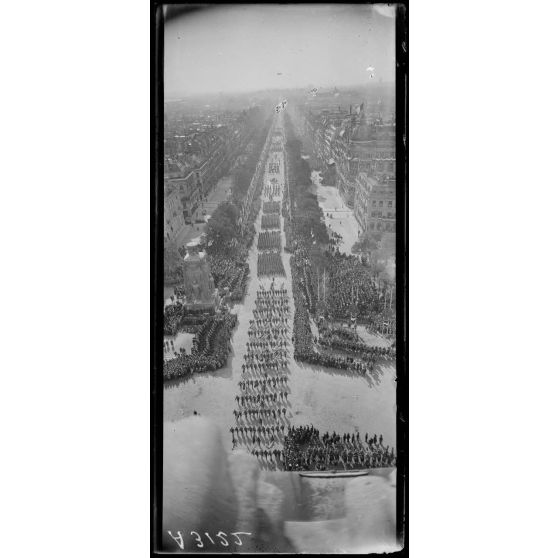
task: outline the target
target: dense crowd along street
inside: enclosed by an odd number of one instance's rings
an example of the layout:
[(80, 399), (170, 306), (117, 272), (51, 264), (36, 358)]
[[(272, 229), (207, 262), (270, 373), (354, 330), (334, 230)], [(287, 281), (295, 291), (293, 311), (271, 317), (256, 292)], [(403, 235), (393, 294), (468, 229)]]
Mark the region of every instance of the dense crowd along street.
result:
[[(232, 450), (243, 448), (257, 458), (262, 469), (283, 471), (375, 468), (395, 465), (394, 430), (382, 393), (369, 390), (371, 385), (382, 385), (394, 394), (395, 386), (381, 380), (386, 371), (391, 378), (395, 347), (382, 339), (380, 345), (370, 345), (356, 330), (357, 324), (364, 324), (383, 301), (376, 283), (358, 256), (339, 252), (339, 235), (321, 229), (314, 216), (322, 213), (315, 198), (296, 183), (296, 153), (289, 153), (289, 128), (285, 126), (285, 116), (281, 114), (272, 122), (259, 164), (262, 170), (253, 199), (246, 212), (249, 224), (237, 238), (226, 229), (229, 218), (232, 228), (239, 218), (231, 208), (219, 207), (215, 211), (220, 223), (209, 224), (208, 230), (224, 235), (221, 241), (208, 246), (208, 259), (214, 283), (222, 301), (220, 308), (212, 318), (197, 318), (194, 310), (185, 311), (183, 290), (179, 288), (165, 310), (165, 329), (171, 334), (187, 322), (197, 329), (189, 355), (184, 349), (174, 350), (175, 357), (165, 364), (165, 378), (184, 378), (181, 383), (168, 385), (165, 416), (185, 416), (194, 410), (215, 418), (223, 428)], [(370, 400), (368, 405), (346, 406), (347, 399), (363, 398)], [(374, 442), (374, 435), (352, 439), (353, 432), (380, 432)], [(226, 389), (221, 383), (227, 376), (234, 380), (235, 390)], [(319, 267), (315, 262), (319, 245), (323, 247)], [(186, 399), (174, 400), (174, 392), (185, 393)], [(387, 432), (390, 442), (377, 442)], [(222, 410), (230, 412), (228, 424)], [(361, 389), (352, 383), (365, 381)], [(387, 409), (378, 415), (372, 409)]]
[(181, 377), (187, 377), (193, 374), (221, 368), (226, 363), (230, 350), (229, 342), (231, 331), (237, 323), (237, 316), (233, 314), (227, 314), (221, 317), (212, 318), (204, 322), (195, 337), (191, 354), (180, 354), (175, 358), (164, 363), (163, 374), (166, 380)]
[[(156, 437), (157, 452), (161, 447), (163, 483), (161, 529), (165, 552), (316, 553), (393, 553), (400, 478), (406, 478), (406, 435), (398, 439), (399, 428), (407, 429), (395, 396), (406, 383), (405, 350), (397, 321), (406, 300), (406, 284), (395, 285), (396, 212), (406, 215), (395, 195), (395, 108), (394, 57), (402, 50), (395, 19), (403, 9), (372, 5), (353, 7), (243, 6), (190, 11), (167, 5), (163, 11), (165, 58), (161, 146), (163, 190), (153, 224), (160, 234), (155, 260), (163, 269), (162, 317), (155, 311), (152, 325), (164, 338), (154, 346), (155, 388), (162, 386), (163, 437)], [(364, 57), (354, 54), (355, 41), (367, 49)]]

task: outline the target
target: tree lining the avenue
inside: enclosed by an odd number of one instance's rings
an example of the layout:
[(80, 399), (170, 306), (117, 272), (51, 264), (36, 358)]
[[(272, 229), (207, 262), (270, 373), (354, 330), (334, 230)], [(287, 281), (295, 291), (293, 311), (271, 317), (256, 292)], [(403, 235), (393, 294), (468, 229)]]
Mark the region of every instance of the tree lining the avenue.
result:
[[(261, 107), (255, 106), (243, 111), (239, 118), (247, 130), (246, 139), (241, 141), (233, 140), (228, 149), (233, 152), (241, 151), (236, 160), (232, 171), (229, 164), (221, 165), (219, 174), (213, 175), (216, 181), (229, 172), (232, 178), (231, 201), (235, 206), (240, 207), (252, 178), (267, 132), (271, 123), (271, 118), (265, 119), (265, 112)], [(181, 282), (182, 274), (182, 258), (185, 252), (184, 247), (177, 246), (175, 242), (165, 242), (164, 249), (164, 276), (165, 284), (170, 285)]]
[[(342, 254), (336, 246), (336, 239), (330, 236), (326, 227), (323, 211), (312, 188), (311, 170), (307, 160), (302, 158), (301, 142), (296, 136), (288, 113), (286, 117), (288, 176), (290, 199), (289, 209), (284, 204), (285, 229), (287, 240), (287, 249), (292, 252), (291, 265), (293, 292), (295, 304), (294, 335), (295, 359), (334, 368), (347, 369), (360, 373), (372, 368), (377, 358), (393, 358), (394, 351), (383, 351), (368, 350), (362, 341), (348, 325), (377, 323), (385, 309), (377, 283), (378, 276), (383, 272), (378, 265), (372, 265), (361, 257)], [(312, 320), (318, 325), (319, 334), (316, 338), (312, 332)], [(354, 336), (349, 342), (340, 332), (351, 332)], [(333, 335), (331, 328), (337, 328)]]
[[(240, 302), (244, 297), (249, 276), (248, 253), (255, 236), (254, 222), (260, 206), (263, 182), (260, 177), (248, 217), (248, 227), (240, 227), (241, 193), (247, 189), (246, 181), (249, 173), (253, 176), (267, 136), (272, 119), (268, 118), (264, 127), (248, 147), (250, 155), (245, 158), (234, 176), (231, 199), (219, 204), (208, 221), (202, 243), (202, 248), (206, 251), (212, 277), (220, 295), (225, 296), (232, 302)], [(175, 354), (175, 358), (165, 362), (163, 374), (165, 380), (191, 376), (193, 374), (221, 368), (226, 364), (230, 347), (230, 338), (237, 321), (237, 316), (228, 310), (221, 309), (218, 316), (208, 316), (204, 313), (189, 310), (177, 298), (185, 293), (181, 286), (175, 288), (176, 299), (171, 296), (171, 304), (164, 309), (164, 330), (166, 335), (175, 335), (179, 330), (187, 325), (196, 332), (195, 343), (195, 350), (189, 355), (182, 350)], [(258, 153), (258, 158), (252, 155)]]
[[(239, 211), (236, 205), (228, 202), (224, 202), (217, 207), (207, 224), (206, 233), (208, 248), (208, 252), (216, 252), (217, 249), (228, 248), (229, 246), (238, 235), (238, 225)], [(214, 249), (211, 248), (215, 245)]]
[(208, 222), (205, 234), (204, 245), (209, 258), (210, 268), (215, 284), (221, 294), (228, 290), (232, 302), (242, 301), (245, 293), (249, 272), (247, 261), (248, 252), (255, 236), (254, 221), (259, 207), (262, 184), (258, 184), (258, 191), (252, 203), (252, 209), (248, 218), (249, 225), (242, 229), (239, 223), (240, 211), (263, 149), (272, 119), (268, 118), (247, 149), (247, 155), (243, 157), (242, 163), (233, 171), (233, 181), (230, 201), (223, 202), (216, 208)]

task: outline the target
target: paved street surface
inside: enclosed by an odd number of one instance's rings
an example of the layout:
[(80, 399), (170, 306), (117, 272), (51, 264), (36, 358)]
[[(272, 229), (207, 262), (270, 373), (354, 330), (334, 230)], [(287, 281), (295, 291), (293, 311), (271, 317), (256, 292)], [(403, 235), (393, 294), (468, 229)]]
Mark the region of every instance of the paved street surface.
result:
[[(289, 394), (287, 419), (292, 426), (312, 424), (321, 431), (352, 432), (356, 431), (382, 434), (387, 445), (395, 447), (395, 401), (396, 388), (394, 364), (380, 366), (374, 375), (358, 376), (345, 371), (294, 362), (292, 344), (289, 344)], [(268, 288), (271, 280), (257, 278), (257, 235), (249, 255), (250, 277), (244, 303), (236, 305), (233, 310), (238, 316), (238, 325), (232, 337), (232, 351), (226, 367), (218, 371), (194, 375), (191, 379), (165, 383), (164, 398), (164, 422), (173, 423), (191, 415), (195, 409), (202, 416), (209, 417), (218, 425), (228, 450), (233, 451), (229, 429), (234, 423), (233, 410), (238, 408), (234, 396), (239, 393), (238, 388), (248, 335), (248, 324), (255, 306), (256, 292), (261, 282)], [(340, 249), (348, 252), (358, 237), (358, 226), (351, 212), (343, 203), (336, 189), (332, 187), (318, 186), (320, 204), (326, 213), (333, 211), (336, 216), (331, 222), (333, 229), (342, 234), (344, 239)], [(281, 255), (286, 272), (286, 278), (275, 279), (278, 287), (285, 281), (291, 304), (290, 325), (291, 332), (294, 307), (292, 296), (290, 254), (283, 251)], [(281, 153), (280, 174), (274, 175), (282, 184), (285, 180), (283, 158)], [(257, 234), (260, 230), (261, 210), (256, 223)], [(283, 220), (281, 216), (283, 247), (285, 243)], [(264, 184), (272, 177), (267, 174), (267, 160)], [(386, 340), (376, 339), (373, 344), (384, 344)]]
[(195, 334), (191, 333), (183, 332), (178, 332), (174, 337), (169, 335), (164, 335), (164, 341), (169, 343), (171, 339), (174, 344), (164, 347), (164, 360), (169, 360), (174, 358), (174, 352), (180, 352), (181, 348), (185, 349), (186, 353), (190, 354), (192, 349), (193, 341)]
[(352, 247), (359, 238), (359, 232), (360, 228), (352, 210), (346, 206), (337, 188), (333, 186), (328, 186), (321, 183), (322, 180), (319, 171), (313, 171), (311, 177), (314, 184), (319, 204), (324, 213), (326, 227), (330, 230), (338, 234), (342, 235), (343, 238), (339, 245), (339, 249), (342, 253), (351, 254)]

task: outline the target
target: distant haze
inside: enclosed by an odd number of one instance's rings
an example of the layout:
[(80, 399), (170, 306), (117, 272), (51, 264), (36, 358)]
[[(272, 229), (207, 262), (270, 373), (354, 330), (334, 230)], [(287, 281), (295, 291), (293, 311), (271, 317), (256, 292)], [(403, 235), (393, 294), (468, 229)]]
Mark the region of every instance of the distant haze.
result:
[[(395, 20), (392, 9), (386, 5), (324, 5), (232, 5), (209, 8), (182, 15), (168, 21), (165, 26), (164, 58), (165, 98), (208, 93), (225, 93), (303, 87), (331, 87), (395, 81)], [(374, 77), (370, 78), (369, 65), (375, 68)]]

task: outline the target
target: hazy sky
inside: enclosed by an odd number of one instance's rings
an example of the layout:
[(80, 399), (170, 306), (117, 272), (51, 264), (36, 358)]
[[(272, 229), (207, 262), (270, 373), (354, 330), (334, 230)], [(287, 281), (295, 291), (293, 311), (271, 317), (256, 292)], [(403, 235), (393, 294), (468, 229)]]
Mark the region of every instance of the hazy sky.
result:
[[(395, 21), (392, 9), (384, 5), (244, 5), (227, 5), (173, 18), (165, 25), (165, 96), (257, 90), (272, 88), (305, 87), (310, 84), (323, 87), (365, 84), (381, 79), (385, 82), (395, 80)], [(375, 78), (371, 79), (367, 69), (370, 65), (375, 68)]]

